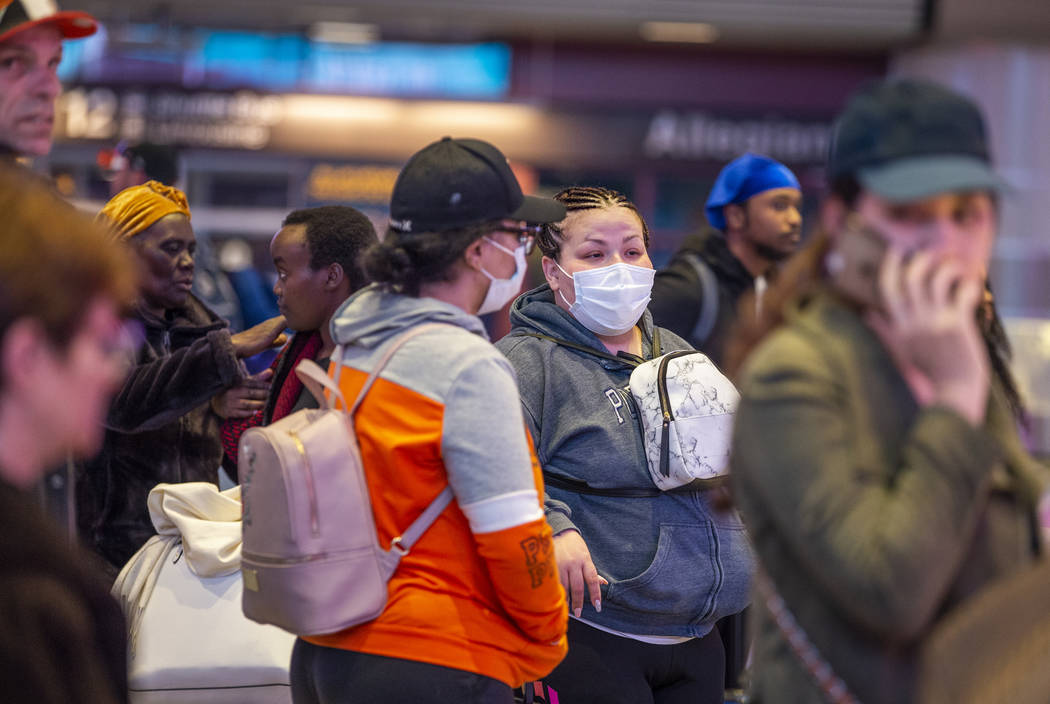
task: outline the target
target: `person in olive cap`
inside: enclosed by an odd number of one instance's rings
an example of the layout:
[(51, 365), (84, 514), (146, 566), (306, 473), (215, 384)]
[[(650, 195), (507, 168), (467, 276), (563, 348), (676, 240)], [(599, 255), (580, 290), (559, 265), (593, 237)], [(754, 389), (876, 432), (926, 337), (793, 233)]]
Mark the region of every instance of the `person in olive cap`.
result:
[(739, 300), (745, 292), (754, 290), (760, 295), (775, 266), (797, 250), (801, 236), (801, 192), (798, 180), (786, 166), (765, 156), (747, 153), (728, 163), (720, 172), (706, 202), (705, 213), (711, 227), (686, 239), (667, 267), (656, 273), (650, 309), (657, 324), (672, 330), (709, 356), (717, 365), (723, 361), (725, 343), (736, 319)]
[[(501, 309), (519, 291), (537, 224), (560, 221), (566, 208), (554, 200), (524, 196), (502, 153), (482, 140), (445, 138), (412, 155), (394, 184), (389, 232), (363, 255), (365, 271), (376, 283), (351, 296), (331, 320), (332, 339), (343, 349), (332, 358), (345, 399), (356, 399), (365, 381), (397, 339), (415, 332), (390, 358), (353, 417), (380, 543), (387, 545), (431, 505), (441, 513), (404, 556), (390, 581), (387, 606), (376, 619), (332, 634), (299, 638), (293, 650), (291, 673), (292, 697), (297, 704), (379, 702), (512, 704), (512, 688), (547, 675), (566, 654), (567, 608), (555, 565), (550, 528), (544, 519), (538, 462), (527, 433), (514, 372), (506, 358), (490, 344), (478, 314)], [(451, 505), (433, 504), (448, 486), (455, 499)]]
[(96, 20), (87, 13), (78, 11), (60, 11), (52, 0), (0, 0), (0, 153), (8, 158), (24, 156), (28, 157), (45, 155), (50, 151), (54, 118), (54, 103), (61, 90), (57, 70), (62, 54), (62, 40), (89, 36), (97, 30)]
[[(991, 306), (982, 303), (1004, 183), (992, 168), (984, 122), (974, 102), (939, 85), (912, 79), (876, 83), (853, 96), (837, 123), (827, 169), (832, 191), (820, 211), (824, 231), (784, 269), (766, 298), (762, 316), (745, 331), (737, 361), (744, 360), (732, 455), (733, 496), (743, 513), (766, 578), (758, 580), (751, 701), (902, 703), (919, 699), (921, 657), (931, 635), (988, 587), (1035, 564), (1041, 552), (1036, 506), (1050, 476), (1024, 449), (1017, 432), (1017, 397), (1005, 365), (1005, 342)], [(1044, 669), (1042, 661), (1010, 670), (1012, 682)], [(971, 654), (1008, 644), (978, 638), (967, 644)]]

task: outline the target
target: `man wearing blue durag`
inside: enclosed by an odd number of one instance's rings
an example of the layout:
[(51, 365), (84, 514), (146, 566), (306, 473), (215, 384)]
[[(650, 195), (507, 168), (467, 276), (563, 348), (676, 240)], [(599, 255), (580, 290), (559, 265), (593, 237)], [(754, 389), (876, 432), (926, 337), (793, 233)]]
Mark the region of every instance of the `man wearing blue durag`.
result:
[(747, 153), (727, 164), (720, 172), (706, 202), (705, 213), (711, 227), (688, 237), (665, 269), (657, 273), (649, 307), (657, 324), (673, 331), (689, 341), (718, 364), (722, 362), (730, 329), (736, 320), (738, 301), (747, 290), (756, 289), (760, 295), (777, 264), (797, 250), (801, 235), (801, 193), (798, 180), (786, 166), (765, 156)]

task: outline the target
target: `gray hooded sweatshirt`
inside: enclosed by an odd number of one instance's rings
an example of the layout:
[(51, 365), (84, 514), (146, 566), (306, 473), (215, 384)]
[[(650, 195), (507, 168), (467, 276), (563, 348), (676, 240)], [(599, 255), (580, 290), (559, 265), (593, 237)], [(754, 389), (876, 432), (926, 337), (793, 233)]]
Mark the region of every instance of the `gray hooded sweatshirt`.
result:
[[(598, 573), (609, 581), (601, 593), (602, 613), (597, 613), (589, 602), (584, 606), (583, 619), (609, 628), (638, 635), (705, 636), (719, 619), (746, 607), (753, 557), (742, 525), (736, 512), (716, 510), (706, 492), (663, 493), (646, 497), (605, 497), (546, 486), (545, 514), (555, 534), (575, 528), (585, 540)], [(521, 295), (511, 307), (512, 332), (496, 344), (517, 371), (524, 412), (544, 473), (606, 489), (656, 489), (648, 473), (642, 436), (628, 381), (634, 366), (601, 358), (523, 333), (539, 333), (609, 353), (596, 336), (556, 304), (547, 284)], [(643, 358), (652, 359), (653, 319), (647, 310), (639, 323), (643, 333)], [(691, 348), (684, 340), (662, 328), (659, 335), (662, 353)]]

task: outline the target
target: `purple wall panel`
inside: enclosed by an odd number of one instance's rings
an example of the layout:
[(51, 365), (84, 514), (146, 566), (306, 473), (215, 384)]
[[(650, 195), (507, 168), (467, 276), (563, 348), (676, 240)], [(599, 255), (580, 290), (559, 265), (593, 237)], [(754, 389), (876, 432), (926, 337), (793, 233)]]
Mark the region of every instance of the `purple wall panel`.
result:
[(735, 52), (655, 46), (622, 47), (533, 43), (515, 45), (512, 80), (512, 98), (567, 103), (656, 107), (700, 107), (731, 112), (784, 112), (799, 116), (827, 116), (838, 111), (847, 96), (863, 82), (886, 74), (887, 58), (885, 54), (840, 55), (776, 54)]

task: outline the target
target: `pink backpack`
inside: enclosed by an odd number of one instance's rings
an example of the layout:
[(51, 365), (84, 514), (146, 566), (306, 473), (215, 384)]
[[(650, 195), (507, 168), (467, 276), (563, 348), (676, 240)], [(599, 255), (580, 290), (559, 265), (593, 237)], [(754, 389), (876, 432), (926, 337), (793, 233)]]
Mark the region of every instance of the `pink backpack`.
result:
[[(301, 410), (268, 426), (248, 429), (239, 440), (239, 473), (242, 483), (243, 519), (242, 569), (244, 588), (242, 605), (245, 616), (260, 623), (272, 624), (301, 636), (336, 632), (378, 617), (387, 604), (387, 583), (402, 558), (454, 498), (448, 485), (414, 522), (385, 549), (379, 544), (354, 426), (354, 415), (376, 379), (397, 349), (413, 337), (440, 324), (427, 324), (413, 328), (390, 341), (348, 412), (337, 410), (336, 401), (348, 407), (338, 387), (343, 348), (337, 347), (333, 355), (335, 378), (331, 379), (313, 360), (303, 360), (295, 370), (322, 408)], [(323, 389), (331, 391), (326, 400)]]

